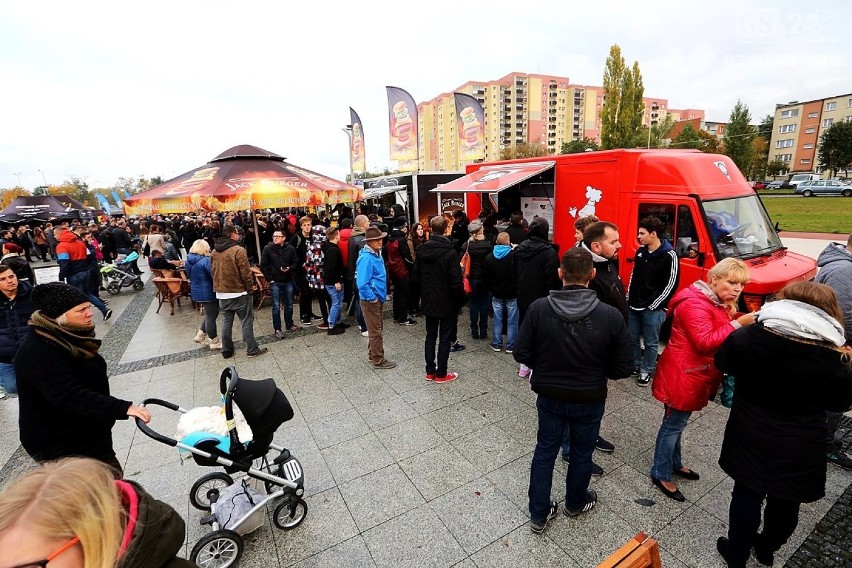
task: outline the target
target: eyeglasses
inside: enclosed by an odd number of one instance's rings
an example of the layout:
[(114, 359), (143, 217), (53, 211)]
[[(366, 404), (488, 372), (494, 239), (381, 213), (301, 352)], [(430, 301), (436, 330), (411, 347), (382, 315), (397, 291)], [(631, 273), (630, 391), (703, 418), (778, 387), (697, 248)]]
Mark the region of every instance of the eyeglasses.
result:
[(54, 560), (68, 550), (74, 546), (80, 541), (79, 537), (74, 537), (60, 548), (43, 560), (28, 563), (11, 567), (14, 568), (46, 568), (50, 562)]

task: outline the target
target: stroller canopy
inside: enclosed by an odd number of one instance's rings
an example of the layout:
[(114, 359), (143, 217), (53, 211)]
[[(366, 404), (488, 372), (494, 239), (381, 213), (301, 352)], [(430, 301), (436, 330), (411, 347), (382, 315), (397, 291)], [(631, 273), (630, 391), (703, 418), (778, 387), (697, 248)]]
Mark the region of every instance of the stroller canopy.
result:
[(255, 441), (272, 436), (280, 425), (293, 418), (294, 412), (284, 393), (278, 389), (273, 379), (269, 378), (261, 380), (249, 380), (240, 378), (233, 393), (233, 400), (238, 406), (254, 434)]

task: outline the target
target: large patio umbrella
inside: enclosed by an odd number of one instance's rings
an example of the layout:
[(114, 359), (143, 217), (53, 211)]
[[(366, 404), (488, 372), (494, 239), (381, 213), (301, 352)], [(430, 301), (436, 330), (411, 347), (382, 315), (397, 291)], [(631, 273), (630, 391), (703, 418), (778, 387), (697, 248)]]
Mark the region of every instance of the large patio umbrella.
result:
[[(226, 150), (206, 164), (149, 189), (126, 198), (124, 204), (126, 215), (137, 215), (179, 213), (197, 211), (230, 211), (329, 205), (357, 202), (363, 198), (363, 189), (287, 163), (284, 157), (251, 145), (239, 145)], [(260, 247), (255, 214), (252, 214), (259, 257)]]

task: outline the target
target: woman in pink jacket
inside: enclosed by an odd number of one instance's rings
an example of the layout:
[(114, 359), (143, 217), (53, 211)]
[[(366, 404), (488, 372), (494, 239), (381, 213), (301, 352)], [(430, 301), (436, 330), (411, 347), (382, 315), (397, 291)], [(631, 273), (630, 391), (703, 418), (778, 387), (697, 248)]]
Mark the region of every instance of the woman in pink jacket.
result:
[(723, 375), (713, 365), (714, 353), (735, 329), (754, 323), (754, 314), (745, 314), (733, 319), (737, 309), (737, 301), (748, 278), (748, 268), (741, 260), (728, 258), (715, 265), (708, 273), (707, 282), (697, 281), (674, 296), (668, 307), (668, 315), (672, 317), (671, 336), (660, 358), (655, 373), (652, 392), (655, 398), (664, 404), (664, 416), (656, 440), (654, 462), (650, 475), (653, 483), (667, 496), (678, 501), (686, 500), (673, 481), (673, 476), (694, 480), (699, 479), (699, 474), (683, 466), (681, 455), (681, 436), (691, 414), (705, 407), (718, 389)]

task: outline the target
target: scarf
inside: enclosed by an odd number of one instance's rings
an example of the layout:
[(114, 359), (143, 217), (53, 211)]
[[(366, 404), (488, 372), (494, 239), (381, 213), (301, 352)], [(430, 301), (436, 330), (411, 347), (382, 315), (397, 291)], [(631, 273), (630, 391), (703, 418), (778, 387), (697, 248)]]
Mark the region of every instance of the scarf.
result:
[(69, 324), (59, 325), (56, 320), (45, 316), (40, 310), (34, 312), (28, 322), (34, 332), (45, 340), (70, 352), (73, 357), (87, 359), (96, 357), (102, 341), (95, 339), (95, 326), (77, 326)]
[(832, 344), (837, 347), (842, 347), (845, 342), (843, 326), (834, 318), (819, 308), (799, 301), (785, 299), (767, 303), (760, 310), (757, 316), (757, 323), (781, 335), (795, 339), (800, 339)]

